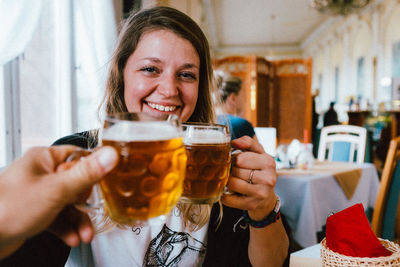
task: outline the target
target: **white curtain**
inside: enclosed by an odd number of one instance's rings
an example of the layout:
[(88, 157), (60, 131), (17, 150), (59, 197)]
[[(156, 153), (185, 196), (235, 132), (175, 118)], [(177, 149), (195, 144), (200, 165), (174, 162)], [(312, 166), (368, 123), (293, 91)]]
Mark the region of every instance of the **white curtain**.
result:
[(85, 129), (96, 127), (98, 123), (96, 109), (104, 93), (106, 77), (108, 66), (114, 47), (117, 35), (117, 30), (114, 12), (113, 0), (79, 0), (74, 2), (74, 8), (76, 39), (75, 37), (77, 60), (76, 64), (78, 69), (77, 75), (78, 87), (78, 130), (87, 130)]
[(21, 54), (30, 40), (36, 28), (41, 12), (42, 0), (0, 0), (0, 65), (2, 65)]

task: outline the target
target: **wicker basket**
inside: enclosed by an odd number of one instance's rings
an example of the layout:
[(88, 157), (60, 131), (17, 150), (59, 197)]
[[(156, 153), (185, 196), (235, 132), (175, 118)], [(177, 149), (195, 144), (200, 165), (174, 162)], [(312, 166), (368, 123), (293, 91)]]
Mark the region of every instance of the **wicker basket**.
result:
[(321, 243), (321, 257), (323, 265), (328, 267), (353, 266), (384, 266), (388, 267), (395, 266), (400, 266), (400, 247), (393, 242), (383, 239), (378, 239), (385, 247), (393, 253), (392, 255), (384, 257), (369, 258), (367, 257), (355, 257), (347, 256), (334, 252), (327, 247), (325, 237)]

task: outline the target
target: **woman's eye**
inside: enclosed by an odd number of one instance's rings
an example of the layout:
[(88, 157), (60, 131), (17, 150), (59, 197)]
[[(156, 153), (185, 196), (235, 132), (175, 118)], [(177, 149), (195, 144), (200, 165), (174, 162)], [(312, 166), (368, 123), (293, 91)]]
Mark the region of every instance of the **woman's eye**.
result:
[(144, 67), (139, 70), (150, 73), (157, 73), (157, 69), (154, 67)]
[(196, 80), (197, 78), (195, 74), (190, 72), (184, 72), (180, 74), (181, 77), (185, 79), (187, 79)]

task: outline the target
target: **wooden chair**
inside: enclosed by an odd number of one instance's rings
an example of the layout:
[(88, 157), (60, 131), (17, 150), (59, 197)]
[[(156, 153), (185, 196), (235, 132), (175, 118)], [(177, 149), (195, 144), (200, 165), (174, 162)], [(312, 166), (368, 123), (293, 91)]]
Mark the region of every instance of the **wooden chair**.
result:
[(392, 138), (383, 170), (376, 202), (372, 218), (371, 228), (378, 237), (390, 240), (395, 240), (399, 238), (396, 234), (396, 228), (398, 228), (400, 220), (397, 214), (399, 209), (400, 177), (400, 137)]
[(362, 127), (350, 125), (334, 125), (328, 126), (322, 128), (321, 132), (319, 145), (318, 152), (318, 160), (321, 161), (327, 160), (330, 161), (340, 161), (355, 162), (360, 163), (364, 162), (366, 144), (367, 130)]

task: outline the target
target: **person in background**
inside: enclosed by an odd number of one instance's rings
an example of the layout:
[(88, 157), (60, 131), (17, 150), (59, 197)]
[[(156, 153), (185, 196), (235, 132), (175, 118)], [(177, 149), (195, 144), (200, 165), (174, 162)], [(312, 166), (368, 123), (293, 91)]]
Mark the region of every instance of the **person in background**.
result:
[[(223, 195), (220, 202), (213, 205), (198, 205), (178, 203), (171, 213), (167, 215), (166, 223), (162, 225), (131, 226), (123, 228), (115, 227), (107, 232), (95, 236), (91, 244), (82, 244), (76, 248), (63, 247), (53, 241), (44, 245), (37, 243), (35, 257), (51, 258), (52, 266), (64, 266), (67, 257), (67, 266), (272, 266), (281, 266), (288, 254), (288, 238), (281, 220), (276, 210), (280, 204), (273, 188), (277, 178), (274, 159), (265, 153), (261, 145), (253, 139), (247, 136), (232, 141), (232, 147), (244, 151), (236, 155), (227, 187), (232, 194)], [(120, 112), (146, 112), (153, 116), (168, 114), (176, 114), (182, 122), (196, 122), (213, 123), (215, 119), (211, 98), (213, 76), (208, 41), (199, 26), (189, 17), (178, 10), (167, 7), (155, 7), (130, 15), (123, 25), (110, 67), (104, 102), (106, 114), (112, 114)], [(59, 139), (55, 144), (75, 144), (85, 148), (97, 146), (97, 135), (85, 132)], [(243, 219), (246, 214), (251, 221), (251, 226)], [(258, 222), (261, 227), (256, 228)]]
[(82, 242), (90, 242), (94, 235), (93, 227), (88, 216), (69, 206), (68, 210), (76, 215), (75, 220), (63, 221), (62, 214), (68, 205), (74, 203), (79, 194), (88, 189), (97, 182), (107, 173), (114, 168), (118, 160), (117, 152), (111, 147), (104, 147), (68, 169), (59, 168), (70, 154), (80, 148), (73, 146), (59, 146), (50, 148), (40, 147), (31, 148), (22, 158), (18, 159), (0, 174), (0, 259), (7, 257), (24, 243), (26, 239), (46, 229), (51, 230), (68, 245), (75, 246)]
[(328, 110), (324, 115), (323, 120), (323, 124), (324, 126), (335, 125), (340, 124), (338, 120), (338, 115), (334, 108), (335, 102), (330, 102), (330, 106)]
[(240, 116), (240, 114), (243, 114), (244, 108), (244, 98), (239, 96), (239, 92), (241, 91), (241, 86), (242, 82), (240, 78), (234, 76), (226, 72), (215, 71), (215, 76), (217, 84), (218, 90), (218, 96), (221, 103), (219, 108), (217, 119), (220, 124), (228, 125), (231, 132), (231, 136), (232, 140), (244, 136), (249, 136), (257, 140), (255, 134), (254, 128), (250, 122)]
[(317, 155), (317, 129), (318, 131), (317, 127), (319, 119), (319, 115), (316, 111), (316, 99), (319, 95), (319, 89), (316, 89), (315, 92), (312, 97), (312, 124), (311, 135), (311, 139), (313, 146), (313, 153), (316, 158)]

